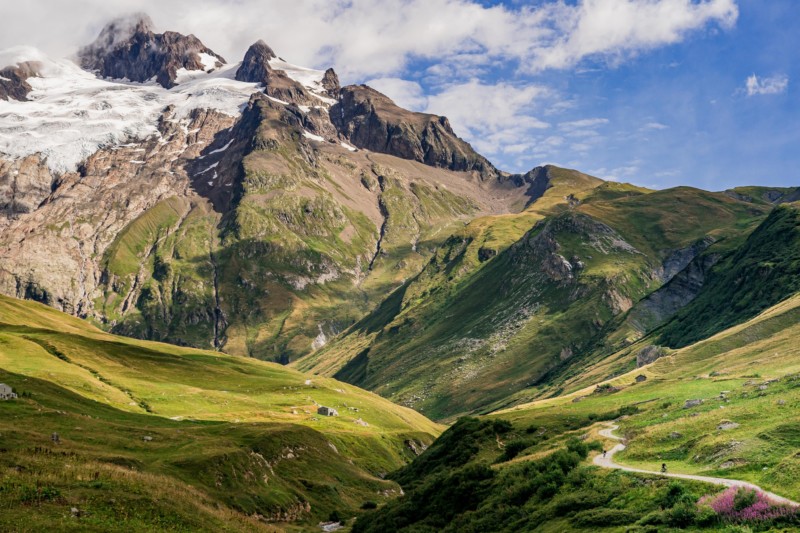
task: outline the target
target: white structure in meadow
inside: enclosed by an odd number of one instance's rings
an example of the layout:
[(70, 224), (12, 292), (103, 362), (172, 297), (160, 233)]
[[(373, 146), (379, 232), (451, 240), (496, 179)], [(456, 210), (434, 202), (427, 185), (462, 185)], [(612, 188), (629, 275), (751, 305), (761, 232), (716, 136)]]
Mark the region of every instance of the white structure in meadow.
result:
[(324, 406), (320, 406), (317, 411), (319, 415), (328, 416), (338, 416), (338, 412), (336, 409)]
[(18, 398), (17, 394), (13, 392), (12, 388), (6, 384), (0, 383), (0, 400), (8, 400)]

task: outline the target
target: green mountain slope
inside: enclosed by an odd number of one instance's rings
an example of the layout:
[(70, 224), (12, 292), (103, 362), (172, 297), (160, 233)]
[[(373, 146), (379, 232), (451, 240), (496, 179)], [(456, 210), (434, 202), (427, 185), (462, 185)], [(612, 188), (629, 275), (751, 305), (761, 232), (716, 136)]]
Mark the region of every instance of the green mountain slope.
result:
[[(794, 441), (795, 410), (800, 404), (800, 346), (794, 341), (800, 332), (800, 296), (795, 295), (743, 323), (725, 330), (709, 338), (673, 351), (652, 364), (606, 381), (597, 380), (591, 385), (571, 394), (516, 407), (497, 414), (514, 422), (537, 423), (541, 420), (555, 421), (601, 413), (628, 407), (631, 414), (620, 421), (621, 433), (630, 438), (628, 449), (618, 458), (621, 463), (656, 469), (666, 460), (672, 471), (744, 479), (797, 500), (800, 495), (800, 463)], [(687, 407), (686, 400), (703, 400), (699, 405)], [(602, 376), (602, 369), (590, 369), (594, 376)], [(647, 379), (638, 384), (634, 378), (641, 375)]]
[(753, 232), (742, 246), (728, 256), (716, 266), (700, 294), (675, 317), (660, 333), (658, 341), (670, 347), (680, 347), (708, 337), (733, 325), (744, 321), (800, 290), (800, 211), (795, 204), (778, 206), (757, 230)]
[(620, 333), (620, 322), (639, 301), (656, 291), (703, 253), (718, 254), (737, 247), (765, 216), (771, 206), (748, 203), (723, 194), (684, 188), (653, 192), (625, 185), (594, 182), (588, 187), (560, 186), (567, 177), (553, 169), (552, 188), (520, 215), (486, 219), (480, 235), (493, 234), (510, 227), (509, 218), (518, 220), (524, 215), (532, 226), (515, 241), (492, 248), (465, 232), (451, 237), (419, 275), (397, 291), (372, 313), (323, 350), (298, 362), (298, 367), (339, 377), (418, 409), (435, 418), (496, 408), (523, 391), (535, 394), (557, 391), (558, 375), (578, 371), (595, 357), (602, 358), (648, 333), (647, 326)]
[[(231, 132), (222, 132), (201, 158), (191, 162), (201, 175), (208, 164), (224, 183), (222, 190), (210, 189), (202, 180), (194, 186), (203, 196), (174, 196), (158, 202), (125, 227), (103, 254), (101, 285), (103, 295), (94, 302), (100, 322), (116, 333), (185, 345), (218, 348), (230, 353), (286, 363), (319, 348), (422, 269), (436, 249), (454, 231), (478, 215), (516, 211), (523, 206), (528, 193), (524, 182), (498, 179), (483, 181), (466, 172), (457, 172), (383, 154), (351, 150), (324, 141), (310, 140), (298, 110), (263, 97), (255, 98)], [(228, 147), (221, 159), (211, 164), (214, 154), (217, 143)]]
[[(21, 398), (1, 403), (0, 433), (4, 437), (0, 463), (3, 473), (0, 524), (6, 530), (81, 527), (103, 530), (145, 530), (211, 526), (240, 530), (267, 528), (271, 523), (310, 524), (327, 519), (330, 512), (353, 513), (365, 500), (379, 501), (397, 494), (397, 485), (380, 477), (402, 465), (433, 440), (442, 428), (417, 413), (335, 380), (308, 376), (276, 364), (109, 335), (81, 321), (38, 304), (0, 297), (0, 381), (13, 387)], [(316, 414), (317, 404), (338, 408), (339, 417), (326, 417)], [(69, 515), (71, 506), (81, 510), (80, 522)], [(30, 504), (38, 508), (35, 519), (31, 517)], [(55, 431), (60, 437), (58, 445), (50, 440)]]
[(670, 472), (745, 480), (795, 500), (800, 499), (800, 459), (797, 454), (797, 430), (794, 412), (800, 404), (800, 348), (794, 340), (800, 331), (800, 296), (794, 296), (744, 323), (674, 352), (646, 367), (609, 381), (599, 382), (573, 394), (534, 402), (479, 418), (461, 418), (421, 456), (391, 476), (404, 486), (405, 495), (362, 517), (355, 524), (353, 531), (672, 531), (794, 531), (800, 524), (800, 514), (788, 512), (778, 518), (736, 520), (697, 503), (705, 496), (719, 495), (724, 488), (694, 481), (591, 467), (593, 456), (615, 444), (598, 433), (610, 419), (620, 426), (628, 448), (613, 457), (620, 464), (657, 472), (665, 462)]

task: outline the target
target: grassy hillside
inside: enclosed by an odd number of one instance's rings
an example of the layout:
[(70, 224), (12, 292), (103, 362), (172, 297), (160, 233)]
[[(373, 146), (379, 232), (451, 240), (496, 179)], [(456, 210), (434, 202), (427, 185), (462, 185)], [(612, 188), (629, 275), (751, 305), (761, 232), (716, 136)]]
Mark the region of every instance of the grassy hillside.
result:
[[(590, 466), (591, 457), (615, 444), (598, 433), (606, 421), (615, 420), (629, 447), (614, 459), (619, 463), (656, 472), (664, 462), (670, 471), (745, 480), (797, 501), (800, 496), (800, 462), (796, 411), (800, 404), (800, 348), (794, 340), (800, 332), (800, 296), (793, 296), (743, 324), (676, 351), (642, 369), (602, 382), (570, 395), (535, 402), (479, 418), (461, 418), (421, 456), (389, 477), (401, 483), (406, 495), (360, 517), (352, 531), (616, 531), (795, 531), (800, 525), (800, 513), (786, 511), (783, 517), (765, 518), (712, 509), (703, 501), (725, 497), (720, 486)], [(736, 496), (733, 509), (746, 508), (748, 499)]]
[[(565, 381), (591, 363), (601, 359), (650, 332), (646, 328), (620, 329), (626, 312), (704, 253), (722, 254), (739, 247), (772, 207), (741, 201), (725, 194), (682, 188), (654, 192), (622, 184), (603, 184), (588, 177), (576, 183), (574, 172), (553, 169), (552, 188), (520, 215), (481, 219), (446, 241), (421, 273), (390, 296), (378, 308), (325, 349), (298, 362), (298, 367), (336, 377), (373, 390), (438, 419), (499, 408), (523, 394), (557, 394)], [(517, 238), (522, 220), (533, 225)], [(492, 247), (486, 235), (504, 235)]]
[(679, 312), (675, 319), (665, 326), (659, 336), (659, 342), (672, 347), (680, 347), (710, 336), (733, 325), (744, 321), (800, 290), (800, 211), (794, 203), (777, 207), (757, 230), (752, 233), (745, 243), (716, 266), (702, 291), (694, 301)]
[[(457, 421), (425, 454), (392, 476), (404, 486), (405, 496), (359, 518), (353, 528), (353, 532), (412, 531), (477, 532), (559, 532), (570, 531), (649, 532), (714, 530), (741, 531), (736, 523), (728, 523), (708, 507), (698, 507), (697, 502), (704, 496), (716, 497), (721, 488), (699, 482), (671, 480), (655, 476), (604, 470), (587, 465), (587, 455), (597, 453), (603, 444), (598, 441), (579, 437), (588, 429), (578, 424), (532, 428), (509, 423), (502, 419), (484, 420), (465, 418)], [(547, 450), (539, 455), (510, 460), (521, 449), (535, 442), (547, 442)], [(769, 523), (753, 524), (765, 530), (771, 526), (797, 526), (796, 516)]]
[[(666, 461), (671, 471), (743, 479), (796, 500), (800, 497), (800, 458), (797, 454), (796, 410), (800, 405), (800, 346), (795, 342), (800, 330), (800, 296), (796, 295), (774, 306), (750, 320), (704, 340), (677, 350), (647, 366), (606, 381), (599, 379), (592, 385), (569, 395), (517, 407), (497, 414), (518, 424), (545, 425), (567, 420), (586, 421), (597, 420), (602, 413), (620, 411), (629, 414), (620, 420), (620, 433), (629, 440), (629, 448), (617, 458), (621, 463), (655, 470)], [(600, 376), (606, 371), (597, 368), (588, 370), (591, 375)], [(686, 400), (702, 400), (701, 404), (691, 407), (686, 406)], [(634, 378), (641, 374), (648, 379), (637, 384)], [(533, 447), (521, 453), (536, 453), (537, 447)]]
[[(397, 484), (380, 478), (415, 456), (411, 448), (424, 449), (442, 429), (414, 411), (395, 405), (372, 394), (328, 378), (310, 377), (277, 364), (108, 335), (81, 321), (38, 304), (0, 297), (0, 381), (13, 387), (21, 398), (0, 403), (0, 433), (3, 437), (0, 528), (13, 531), (80, 528), (95, 530), (149, 531), (217, 527), (236, 530), (269, 529), (269, 523), (309, 528), (335, 511), (344, 516), (355, 513), (365, 501), (381, 501), (397, 494)], [(324, 417), (316, 414), (317, 404), (338, 408), (340, 417)], [(50, 440), (53, 431), (61, 436), (58, 445)], [(79, 508), (81, 517), (71, 517), (70, 508)]]

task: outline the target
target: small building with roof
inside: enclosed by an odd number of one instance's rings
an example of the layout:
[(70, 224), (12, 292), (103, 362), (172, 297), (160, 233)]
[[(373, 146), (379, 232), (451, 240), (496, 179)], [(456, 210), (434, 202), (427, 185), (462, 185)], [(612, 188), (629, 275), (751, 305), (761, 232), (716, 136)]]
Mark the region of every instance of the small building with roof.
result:
[(15, 393), (14, 393), (12, 388), (4, 383), (0, 383), (0, 400), (8, 400), (15, 399), (19, 396)]

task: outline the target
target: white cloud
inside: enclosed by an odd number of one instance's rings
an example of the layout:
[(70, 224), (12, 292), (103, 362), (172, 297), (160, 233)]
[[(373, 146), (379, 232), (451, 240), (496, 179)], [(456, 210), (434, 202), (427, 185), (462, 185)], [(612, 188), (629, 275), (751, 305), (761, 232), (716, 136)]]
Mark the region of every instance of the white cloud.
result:
[(789, 80), (788, 76), (781, 74), (770, 77), (760, 78), (754, 74), (747, 78), (745, 88), (747, 96), (764, 95), (771, 95), (784, 93), (788, 88)]
[(426, 109), (428, 99), (419, 83), (398, 78), (376, 78), (366, 82), (367, 85), (387, 95), (399, 106), (408, 109), (418, 111)]
[(636, 178), (640, 171), (641, 160), (633, 160), (622, 166), (611, 169), (603, 168), (596, 169), (590, 172), (591, 174), (608, 181), (614, 181), (616, 182)]
[(568, 132), (573, 132), (596, 128), (596, 127), (608, 124), (609, 120), (605, 118), (588, 118), (584, 119), (560, 123), (559, 128)]
[(440, 92), (429, 96), (426, 112), (448, 116), (455, 131), (473, 144), (477, 150), (486, 154), (497, 154), (503, 152), (505, 147), (511, 147), (512, 153), (520, 153), (531, 139), (533, 131), (548, 128), (549, 124), (535, 117), (536, 110), (553, 95), (544, 87), (536, 85), (528, 85), (520, 87), (507, 83), (485, 84), (475, 79), (463, 83), (451, 85)]
[(735, 0), (708, 0), (697, 2), (690, 0), (585, 0), (575, 6), (557, 3), (550, 20), (555, 30), (555, 37), (534, 48), (534, 60), (530, 66), (534, 70), (546, 68), (566, 68), (574, 65), (586, 57), (602, 56), (615, 61), (637, 52), (681, 41), (688, 32), (698, 30), (713, 22), (725, 27), (732, 27), (738, 16), (738, 10)]
[(656, 130), (664, 130), (669, 128), (670, 127), (666, 125), (658, 122), (651, 122), (644, 124), (641, 129), (641, 131)]
[(737, 14), (736, 0), (584, 0), (574, 5), (556, 1), (514, 9), (502, 6), (485, 6), (473, 0), (405, 0), (399, 3), (388, 0), (306, 0), (298, 3), (275, 0), (119, 0), (112, 2), (105, 0), (31, 0), (4, 5), (0, 33), (0, 49), (21, 44), (34, 45), (53, 55), (64, 55), (91, 41), (108, 19), (133, 11), (148, 12), (160, 28), (193, 33), (232, 62), (242, 57), (248, 45), (263, 37), (279, 55), (292, 62), (320, 68), (333, 64), (347, 82), (398, 76), (414, 58), (422, 58), (457, 70), (467, 66), (467, 77), (500, 61), (518, 61), (522, 69), (532, 71), (548, 68), (569, 68), (588, 56), (615, 58), (681, 40), (688, 33), (715, 24), (727, 27), (735, 22)]

